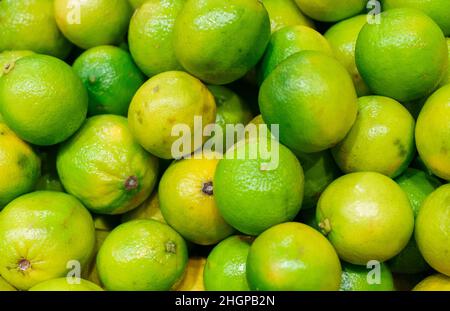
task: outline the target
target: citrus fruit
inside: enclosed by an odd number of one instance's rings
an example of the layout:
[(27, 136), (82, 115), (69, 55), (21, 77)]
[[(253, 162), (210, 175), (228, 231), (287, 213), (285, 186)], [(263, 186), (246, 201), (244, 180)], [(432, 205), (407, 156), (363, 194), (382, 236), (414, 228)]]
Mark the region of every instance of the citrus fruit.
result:
[(27, 141), (37, 145), (51, 145), (59, 143), (70, 137), (81, 125), (85, 119), (87, 111), (87, 93), (81, 81), (75, 74), (70, 66), (56, 58), (44, 55), (32, 55), (20, 59), (10, 65), (0, 80), (0, 92), (1, 112), (5, 121), (18, 136)]
[(298, 6), (302, 11), (304, 13), (310, 17), (316, 20), (324, 22), (336, 22), (356, 15), (362, 11), (366, 6), (367, 0), (313, 0), (295, 0)]
[(132, 136), (125, 117), (110, 115), (102, 115), (89, 118), (80, 130), (69, 140), (62, 145), (57, 155), (57, 169), (62, 183), (67, 191), (81, 200), (88, 209), (97, 213), (106, 214), (120, 214), (131, 210), (139, 205), (148, 197), (155, 185), (158, 172), (158, 160), (143, 149)]
[(5, 51), (1, 53), (0, 54), (0, 77), (3, 76), (4, 72), (6, 72), (10, 69), (8, 68), (19, 59), (34, 54), (34, 52), (26, 50), (21, 50), (17, 51), (13, 50), (15, 51)]
[[(209, 159), (204, 156), (200, 159), (192, 158), (174, 162), (164, 173), (159, 184), (159, 195), (161, 211), (167, 223), (186, 239), (197, 244), (206, 245), (216, 244), (233, 233), (234, 229), (226, 222), (220, 214), (215, 201), (214, 193), (215, 187), (213, 183), (214, 174), (219, 160), (214, 158)], [(210, 156), (214, 157), (214, 153)]]
[(107, 290), (133, 290), (137, 291), (150, 290), (170, 290), (182, 277), (188, 260), (186, 244), (180, 235), (167, 225), (153, 220), (135, 220), (122, 224), (111, 232), (104, 242), (97, 257), (97, 268), (102, 282)]
[(205, 289), (209, 291), (248, 291), (249, 289), (246, 276), (246, 265), (248, 253), (254, 238), (248, 236), (236, 235), (228, 238), (219, 243), (210, 253), (208, 256), (204, 270), (204, 281)]
[(184, 277), (177, 287), (176, 291), (205, 291), (203, 280), (203, 276), (204, 268), (206, 263), (206, 259), (202, 257), (192, 257), (188, 261)]
[[(203, 126), (214, 123), (216, 116), (216, 108), (214, 98), (205, 85), (197, 79), (186, 73), (177, 71), (171, 71), (156, 75), (149, 80), (138, 90), (131, 103), (128, 115), (130, 129), (140, 144), (148, 151), (161, 158), (168, 159), (189, 154), (200, 147), (204, 143), (194, 140), (194, 133), (203, 133)], [(175, 143), (181, 139), (182, 146), (177, 149)], [(200, 117), (202, 122), (194, 122), (196, 117)], [(174, 136), (184, 134), (181, 138)], [(207, 138), (202, 135), (203, 141)], [(186, 139), (190, 143), (185, 143)]]
[[(404, 173), (397, 178), (395, 180), (405, 192), (409, 198), (415, 217), (417, 215), (422, 204), (426, 197), (441, 185), (440, 181), (436, 178), (422, 171), (412, 168), (408, 168)], [(413, 236), (410, 240), (404, 249), (396, 256), (389, 261), (389, 266), (393, 272), (400, 273), (418, 273), (426, 271), (430, 268), (421, 255)]]
[(443, 80), (442, 80), (440, 85), (442, 86), (448, 84), (450, 84), (450, 38), (446, 38), (447, 42), (449, 54), (448, 59), (449, 57), (449, 65), (447, 69), (447, 74), (448, 75), (444, 76)]
[(265, 80), (261, 87), (259, 95), (259, 104), (264, 121), (269, 125), (279, 124), (280, 136), (280, 141), (295, 152), (304, 152), (309, 153), (322, 151), (335, 145), (344, 138), (355, 120), (358, 107), (356, 93), (350, 75), (338, 61), (321, 52), (313, 51), (302, 51), (291, 56), (277, 66)]
[(30, 146), (19, 138), (14, 132), (10, 130), (8, 126), (0, 121), (0, 209), (17, 197), (28, 192), (32, 191), (40, 176), (41, 170), (41, 163), (39, 158)]
[(158, 192), (154, 190), (153, 194), (148, 197), (141, 205), (134, 209), (122, 215), (121, 219), (122, 223), (132, 220), (143, 219), (151, 219), (159, 221), (163, 223), (166, 223), (160, 209), (159, 199)]
[(259, 79), (262, 83), (266, 77), (284, 60), (290, 56), (301, 51), (307, 50), (320, 51), (332, 56), (334, 56), (329, 43), (318, 31), (306, 26), (295, 25), (293, 26), (287, 26), (273, 33), (267, 47), (259, 70), (260, 74)]
[(226, 84), (234, 81), (244, 76), (251, 68), (255, 66), (263, 54), (270, 37), (270, 22), (268, 14), (260, 0), (230, 0), (225, 2), (221, 0), (207, 0), (203, 1), (187, 0), (175, 22), (174, 39), (174, 47), (177, 59), (187, 71), (204, 81), (211, 84)]
[(440, 274), (435, 274), (428, 277), (423, 280), (412, 289), (415, 291), (450, 291), (450, 277)]
[(438, 90), (431, 96), (428, 99), (421, 111), (418, 118), (415, 133), (416, 143), (418, 152), (425, 165), (430, 169), (432, 173), (446, 180), (450, 180), (450, 93), (450, 85), (446, 85)]
[(407, 167), (411, 161), (415, 153), (414, 136), (414, 131), (415, 123), (413, 118), (406, 108), (396, 101), (387, 97), (375, 96), (366, 96), (358, 99), (359, 108), (356, 120), (350, 131), (345, 138), (337, 145), (332, 150), (333, 155), (341, 170), (347, 173), (362, 171), (371, 171), (381, 173), (393, 178), (401, 174)]
[(78, 261), (81, 268), (85, 268), (93, 252), (95, 240), (94, 227), (91, 216), (81, 203), (74, 197), (63, 193), (42, 191), (24, 195), (9, 203), (0, 214), (0, 267), (0, 274), (12, 285), (18, 289), (25, 290), (41, 282), (51, 279), (65, 276), (68, 272), (67, 267), (69, 261)]
[(0, 276), (0, 292), (9, 291), (16, 291), (16, 289), (7, 282)]
[(0, 42), (0, 51), (9, 50), (31, 50), (37, 53), (47, 54), (64, 59), (69, 53), (72, 46), (68, 40), (64, 37), (58, 28), (54, 18), (53, 5), (53, 0), (5, 0), (0, 2), (0, 36), (2, 39)]
[(399, 101), (408, 101), (421, 98), (429, 94), (437, 87), (447, 70), (448, 58), (447, 46), (444, 35), (438, 25), (429, 17), (420, 11), (413, 9), (401, 8), (383, 12), (379, 15), (382, 21), (381, 23), (365, 24), (359, 34), (356, 45), (356, 64), (361, 75), (373, 93), (393, 98)]
[(360, 15), (344, 20), (332, 26), (326, 31), (324, 35), (331, 47), (337, 60), (348, 70), (353, 80), (358, 96), (368, 95), (370, 91), (361, 76), (356, 65), (355, 54), (355, 48), (357, 39), (360, 31), (367, 21), (367, 15)]
[(128, 39), (130, 51), (139, 68), (148, 76), (152, 76), (159, 73), (172, 70), (181, 70), (182, 68), (175, 56), (175, 52), (173, 48), (174, 25), (177, 16), (186, 0), (172, 0), (168, 1), (154, 0), (147, 0), (144, 4), (137, 9), (131, 19), (128, 34)]
[(145, 82), (145, 78), (135, 64), (129, 53), (120, 48), (112, 46), (99, 46), (86, 51), (77, 58), (73, 65), (73, 69), (83, 82), (88, 92), (89, 100), (88, 115), (106, 114), (127, 115), (129, 105), (134, 95), (141, 85)]
[(448, 255), (450, 252), (450, 183), (440, 187), (433, 192), (426, 198), (421, 207), (417, 216), (415, 226), (415, 238), (420, 251), (427, 263), (435, 270), (444, 274), (450, 277), (450, 258)]
[[(102, 291), (103, 289), (97, 285), (87, 280), (80, 279), (76, 281), (80, 283), (69, 283), (67, 277), (58, 278), (45, 281), (38, 284), (29, 289), (29, 291)], [(70, 281), (75, 282), (75, 279)]]
[(224, 158), (219, 161), (214, 178), (214, 193), (217, 206), (225, 221), (241, 232), (250, 235), (257, 235), (274, 225), (294, 219), (301, 207), (304, 188), (304, 176), (302, 168), (296, 157), (289, 149), (275, 141), (265, 143), (269, 146), (264, 147), (264, 142), (254, 139), (241, 141), (228, 150)]
[[(97, 228), (96, 220), (99, 219), (94, 217), (94, 225), (96, 226), (95, 231), (95, 237), (96, 239), (93, 258), (96, 258), (97, 255), (99, 250), (103, 244), (110, 232), (113, 228), (109, 229), (103, 228)], [(95, 259), (90, 262), (90, 265), (88, 269), (87, 279), (97, 285), (102, 286), (98, 273), (96, 261)]]
[[(344, 263), (342, 265), (342, 279), (340, 289), (342, 291), (394, 291), (394, 283), (392, 275), (387, 265), (381, 262), (379, 268), (374, 268)], [(375, 275), (379, 273), (379, 277)], [(376, 269), (380, 269), (377, 272)]]
[(341, 259), (354, 264), (366, 265), (370, 260), (386, 261), (399, 253), (407, 244), (412, 234), (414, 225), (414, 215), (407, 196), (401, 188), (390, 178), (375, 172), (359, 172), (345, 175), (337, 179), (329, 185), (320, 198), (317, 206), (316, 219), (323, 234), (325, 234), (335, 248)]
[(446, 36), (450, 36), (450, 21), (448, 17), (448, 12), (450, 12), (450, 3), (446, 0), (382, 0), (383, 9), (386, 10), (397, 8), (413, 8), (418, 9), (422, 11), (431, 17), (440, 27)]
[(341, 280), (341, 266), (337, 255), (331, 244), (317, 231), (310, 227), (300, 223), (291, 222), (277, 225), (265, 231), (257, 237), (250, 248), (247, 261), (247, 279), (251, 290), (329, 290), (338, 291)]
[(79, 47), (86, 49), (101, 45), (116, 44), (120, 43), (127, 31), (128, 26), (132, 13), (132, 9), (127, 0), (101, 0), (79, 1), (74, 5), (71, 0), (54, 0), (54, 9), (56, 22), (59, 28), (66, 38)]
[(267, 11), (269, 15), (272, 33), (286, 26), (298, 25), (302, 25), (314, 28), (314, 23), (300, 11), (293, 0), (262, 0), (262, 2)]

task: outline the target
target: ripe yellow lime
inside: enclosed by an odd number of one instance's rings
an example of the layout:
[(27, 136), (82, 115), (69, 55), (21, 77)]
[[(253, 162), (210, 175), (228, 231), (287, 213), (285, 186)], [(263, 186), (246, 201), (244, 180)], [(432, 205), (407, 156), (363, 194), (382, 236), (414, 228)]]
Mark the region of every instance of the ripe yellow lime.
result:
[(206, 262), (206, 259), (202, 257), (193, 257), (189, 259), (184, 276), (182, 280), (178, 285), (176, 289), (178, 291), (205, 291), (204, 283), (203, 279), (203, 275)]
[(147, 0), (144, 4), (137, 9), (131, 19), (128, 34), (128, 40), (130, 51), (139, 68), (148, 76), (152, 76), (159, 73), (172, 70), (181, 70), (182, 68), (175, 56), (175, 51), (173, 47), (173, 35), (175, 21), (180, 11), (186, 0), (172, 0), (168, 1), (154, 0)]
[(17, 60), (26, 56), (32, 55), (35, 53), (34, 52), (27, 50), (15, 50), (11, 51), (5, 51), (1, 53), (0, 54), (0, 77), (3, 76), (4, 72), (7, 72), (10, 66), (16, 62)]
[[(203, 83), (185, 72), (171, 71), (154, 76), (143, 85), (134, 96), (129, 109), (128, 118), (130, 129), (140, 144), (149, 152), (161, 158), (168, 159), (189, 154), (200, 147), (207, 138), (202, 135), (202, 141), (198, 142), (194, 139), (195, 132), (203, 134), (203, 127), (216, 121), (216, 106), (213, 96)], [(186, 134), (190, 143), (186, 146), (173, 146), (176, 141), (185, 142), (183, 138)], [(196, 129), (195, 117), (201, 117), (202, 124), (197, 124)], [(176, 135), (185, 135), (180, 138)], [(175, 135), (171, 133), (175, 129)], [(173, 150), (178, 154), (173, 154)], [(179, 127), (180, 132), (176, 131)]]
[(262, 0), (262, 2), (267, 11), (269, 15), (271, 25), (271, 29), (272, 33), (284, 27), (289, 26), (298, 25), (302, 25), (314, 28), (314, 22), (304, 15), (296, 5), (294, 0)]
[(159, 221), (163, 223), (166, 223), (160, 209), (159, 199), (158, 192), (154, 190), (153, 194), (148, 197), (141, 205), (134, 209), (122, 215), (121, 220), (122, 223), (132, 220), (143, 219), (151, 219)]
[(100, 45), (119, 44), (123, 39), (127, 31), (130, 18), (132, 14), (132, 9), (127, 0), (91, 0), (87, 1), (55, 0), (54, 5), (55, 18), (59, 28), (67, 39), (79, 47), (86, 49)]
[(328, 238), (335, 248), (341, 259), (354, 264), (365, 265), (372, 260), (383, 262), (397, 255), (407, 244), (413, 232), (414, 222), (414, 215), (407, 196), (403, 190), (390, 178), (376, 172), (359, 172), (345, 175), (337, 179), (327, 187), (320, 198), (317, 207), (316, 220), (321, 230)]
[(384, 263), (380, 263), (379, 268), (370, 266), (368, 268), (365, 266), (349, 264), (344, 262), (342, 265), (342, 280), (340, 288), (341, 291), (395, 291), (394, 282), (392, 274), (388, 266)]
[(36, 285), (29, 289), (29, 291), (102, 291), (103, 289), (97, 285), (87, 280), (82, 279), (74, 280), (70, 279), (71, 282), (78, 282), (76, 283), (70, 283), (66, 277), (58, 278), (42, 282)]
[(303, 13), (316, 20), (324, 22), (334, 22), (338, 21), (354, 16), (361, 12), (365, 8), (367, 1), (365, 0), (295, 0), (295, 1)]
[(257, 237), (250, 248), (247, 261), (247, 279), (251, 290), (322, 290), (334, 291), (338, 290), (341, 282), (341, 267), (338, 256), (330, 243), (319, 232), (308, 226), (300, 223), (290, 222), (277, 225), (267, 230)]
[(413, 291), (450, 291), (450, 277), (447, 276), (442, 274), (435, 274), (428, 277), (423, 280), (413, 288)]

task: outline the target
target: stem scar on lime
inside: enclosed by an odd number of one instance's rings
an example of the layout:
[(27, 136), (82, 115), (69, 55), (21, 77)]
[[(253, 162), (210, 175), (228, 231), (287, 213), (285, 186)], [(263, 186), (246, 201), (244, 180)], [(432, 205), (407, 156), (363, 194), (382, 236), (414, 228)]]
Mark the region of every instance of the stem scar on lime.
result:
[(213, 195), (213, 183), (212, 181), (208, 181), (208, 182), (203, 183), (202, 192), (205, 194), (210, 196)]
[(138, 178), (135, 176), (129, 176), (125, 182), (125, 189), (128, 191), (134, 190), (134, 189), (138, 188), (139, 182), (138, 183)]
[(177, 254), (176, 253), (176, 246), (175, 242), (171, 241), (168, 241), (165, 245), (165, 249), (167, 253)]
[(328, 235), (331, 231), (331, 224), (328, 218), (327, 218), (318, 224), (318, 225), (324, 235)]
[(19, 260), (18, 265), (18, 269), (23, 272), (24, 272), (30, 269), (31, 267), (31, 262), (28, 260), (24, 258), (23, 258)]

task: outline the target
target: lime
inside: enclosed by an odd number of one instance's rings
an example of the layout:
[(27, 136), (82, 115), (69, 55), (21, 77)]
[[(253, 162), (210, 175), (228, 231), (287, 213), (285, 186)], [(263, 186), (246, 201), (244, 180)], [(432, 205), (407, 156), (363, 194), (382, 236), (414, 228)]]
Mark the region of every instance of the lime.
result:
[(412, 289), (415, 291), (450, 291), (450, 277), (440, 274), (435, 274), (428, 277), (423, 280)]
[(206, 259), (202, 257), (192, 257), (188, 261), (184, 277), (175, 290), (180, 291), (205, 291), (203, 279), (203, 274), (206, 262)]
[(267, 11), (269, 15), (272, 33), (286, 26), (298, 25), (302, 25), (314, 28), (314, 23), (300, 11), (293, 0), (262, 0), (262, 2)]
[(447, 69), (447, 74), (441, 82), (441, 86), (448, 84), (450, 84), (450, 38), (446, 38), (447, 42), (449, 54), (449, 65)]
[[(194, 132), (203, 133), (203, 126), (214, 123), (216, 116), (216, 108), (214, 98), (205, 85), (197, 79), (186, 73), (177, 71), (170, 71), (155, 76), (150, 79), (138, 90), (131, 103), (128, 115), (130, 129), (140, 144), (148, 151), (161, 158), (168, 159), (175, 157), (179, 158), (198, 149), (204, 143), (194, 140)], [(176, 142), (181, 142), (180, 149), (176, 149)], [(196, 117), (200, 117), (202, 122), (194, 122)], [(202, 136), (203, 142), (207, 137)], [(176, 134), (184, 136), (179, 138)]]
[(268, 14), (260, 0), (229, 0), (225, 2), (221, 0), (206, 0), (202, 1), (192, 0), (187, 0), (176, 21), (174, 33), (174, 47), (177, 58), (183, 67), (193, 75), (210, 84), (226, 84), (234, 81), (244, 76), (251, 68), (255, 66), (263, 54), (270, 37), (270, 22)]
[(450, 252), (450, 184), (446, 184), (438, 188), (426, 198), (422, 205), (416, 218), (415, 231), (415, 238), (420, 251), (427, 262), (433, 269), (450, 277), (450, 258), (448, 255)]
[(122, 215), (121, 219), (122, 223), (132, 220), (143, 219), (151, 219), (159, 221), (163, 223), (166, 223), (160, 209), (159, 199), (158, 192), (154, 190), (153, 194), (148, 197), (141, 205), (134, 209)]
[(0, 292), (9, 291), (16, 291), (16, 289), (7, 282), (0, 276)]
[(341, 291), (395, 291), (393, 277), (387, 265), (383, 263), (379, 264), (379, 267), (371, 267), (367, 268), (364, 266), (360, 266), (346, 263), (342, 263), (342, 280), (340, 288)]
[(139, 68), (148, 76), (152, 76), (159, 73), (172, 70), (181, 70), (182, 68), (176, 59), (173, 47), (174, 26), (176, 18), (186, 0), (172, 0), (168, 1), (154, 0), (148, 0), (142, 6), (137, 9), (131, 19), (129, 28), (128, 39), (131, 53)]
[[(165, 172), (160, 181), (158, 190), (160, 201), (161, 211), (167, 223), (186, 239), (194, 243), (204, 245), (211, 245), (219, 242), (234, 232), (233, 228), (225, 222), (216, 205), (214, 194), (215, 187), (213, 183), (214, 174), (219, 160), (213, 158), (208, 160), (204, 155), (202, 159), (191, 158), (174, 162)], [(210, 157), (214, 157), (213, 153)]]
[(64, 276), (68, 272), (67, 267), (70, 263), (75, 261), (82, 268), (86, 267), (93, 252), (95, 240), (93, 221), (89, 213), (78, 200), (65, 193), (41, 191), (27, 194), (16, 199), (6, 206), (0, 214), (0, 265), (0, 274), (12, 285), (18, 289), (25, 290), (43, 281)]
[(69, 284), (69, 280), (65, 277), (62, 278), (58, 278), (45, 281), (36, 285), (29, 289), (29, 291), (102, 291), (103, 289), (97, 285), (87, 280), (82, 279), (74, 280), (70, 279), (70, 282), (74, 282)]
[(329, 290), (338, 291), (341, 280), (341, 266), (337, 255), (331, 244), (317, 231), (310, 227), (300, 223), (291, 222), (277, 225), (267, 230), (257, 237), (250, 248), (247, 261), (247, 279), (251, 290)]
[(111, 232), (100, 249), (97, 259), (97, 268), (102, 282), (108, 290), (128, 290), (132, 291), (155, 290), (169, 290), (182, 278), (188, 259), (186, 244), (180, 235), (167, 225), (153, 220), (134, 220), (121, 225)]
[(296, 153), (301, 152), (309, 153), (322, 151), (335, 145), (343, 139), (355, 121), (358, 107), (356, 93), (350, 75), (340, 63), (324, 53), (315, 51), (302, 51), (291, 56), (276, 67), (263, 83), (259, 95), (259, 104), (264, 121), (269, 125), (279, 124), (280, 136), (280, 141)]
[(111, 46), (100, 46), (88, 50), (79, 56), (75, 61), (73, 65), (73, 69), (83, 82), (88, 92), (89, 100), (89, 104), (88, 111), (89, 115), (108, 114), (127, 115), (129, 105), (134, 95), (141, 85), (145, 82), (145, 78), (135, 64), (129, 53), (117, 47)]
[(406, 108), (396, 101), (387, 97), (375, 96), (367, 96), (358, 99), (359, 109), (356, 121), (344, 140), (332, 149), (334, 158), (341, 169), (347, 173), (362, 171), (371, 171), (381, 173), (393, 178), (399, 175), (407, 168), (415, 153), (414, 136), (414, 131), (415, 123), (413, 118)]
[(354, 17), (344, 20), (334, 25), (328, 29), (324, 35), (327, 40), (328, 40), (336, 58), (349, 72), (353, 80), (358, 96), (370, 95), (370, 91), (361, 76), (356, 65), (355, 54), (355, 48), (359, 32), (366, 23), (367, 21), (367, 15), (359, 15)]
[(102, 45), (117, 44), (122, 41), (126, 33), (132, 13), (132, 9), (127, 0), (101, 0), (79, 1), (74, 5), (71, 0), (54, 0), (54, 6), (55, 18), (59, 28), (67, 39), (76, 45), (84, 49)]
[(54, 57), (65, 58), (69, 53), (72, 46), (68, 40), (64, 37), (58, 28), (54, 18), (53, 5), (53, 0), (5, 0), (0, 2), (0, 36), (2, 39), (0, 42), (0, 51), (9, 50), (31, 50), (38, 53), (53, 55)]
[(0, 77), (3, 76), (4, 72), (7, 72), (10, 66), (15, 63), (15, 62), (21, 58), (34, 54), (34, 52), (26, 50), (20, 50), (18, 51), (5, 51), (1, 53), (0, 54)]
[[(356, 45), (356, 62), (359, 72), (374, 94), (391, 97), (399, 101), (408, 101), (421, 98), (429, 94), (436, 88), (447, 71), (448, 55), (446, 40), (439, 26), (430, 18), (420, 11), (413, 9), (401, 9), (390, 10), (380, 14), (381, 23), (365, 24), (358, 37)], [(410, 64), (414, 64), (413, 69)]]
[(407, 244), (412, 234), (414, 225), (414, 215), (407, 196), (401, 188), (390, 178), (376, 172), (360, 172), (345, 175), (335, 180), (323, 193), (318, 202), (316, 219), (322, 232), (326, 235), (335, 248), (341, 259), (354, 264), (366, 265), (371, 260), (385, 261), (397, 255)]
[(23, 141), (12, 131), (8, 127), (8, 126), (0, 121), (0, 210), (11, 201), (21, 195), (32, 191), (39, 178), (41, 171), (41, 163), (39, 158), (28, 144)]
[(332, 56), (334, 56), (329, 43), (320, 33), (310, 27), (297, 25), (293, 26), (288, 26), (281, 29), (272, 34), (271, 38), (265, 52), (259, 71), (259, 79), (262, 83), (267, 77), (279, 64), (290, 56), (301, 51), (307, 50), (320, 51)]
[(50, 56), (40, 55), (32, 55), (18, 60), (10, 65), (0, 80), (0, 92), (1, 112), (5, 121), (18, 136), (27, 141), (37, 145), (51, 145), (59, 143), (70, 137), (81, 125), (86, 118), (88, 100), (87, 93), (81, 81), (75, 74), (70, 66), (58, 59)]
[(274, 141), (266, 146), (262, 141), (252, 140), (243, 140), (227, 151), (225, 158), (219, 161), (214, 178), (214, 193), (217, 206), (224, 219), (231, 225), (243, 233), (251, 235), (257, 235), (274, 225), (294, 219), (300, 209), (302, 201), (304, 188), (304, 175), (301, 165), (293, 153), (286, 147)]
[(312, 18), (319, 21), (326, 22), (336, 22), (356, 15), (362, 11), (366, 6), (367, 0), (299, 0), (295, 0), (300, 9), (307, 15)]
[(246, 265), (249, 249), (253, 241), (252, 237), (236, 235), (228, 238), (219, 243), (209, 254), (206, 263), (204, 271), (204, 281), (205, 289), (209, 291), (248, 291), (249, 289), (246, 277)]
[(435, 92), (427, 101), (421, 111), (418, 118), (415, 133), (417, 149), (422, 160), (432, 173), (446, 180), (450, 180), (450, 91), (450, 85), (446, 85)]
[(439, 25), (446, 36), (450, 36), (450, 20), (448, 17), (448, 12), (450, 12), (450, 2), (446, 0), (382, 0), (383, 9), (386, 10), (397, 8), (413, 8), (418, 9), (422, 11), (428, 15)]
[(156, 158), (146, 152), (136, 141), (129, 130), (126, 118), (112, 115), (103, 115), (89, 118), (77, 134), (68, 141), (62, 145), (58, 153), (57, 162), (58, 173), (64, 186), (67, 191), (78, 198), (92, 211), (103, 214), (120, 214), (136, 208), (148, 197), (155, 185), (158, 172), (158, 162)]

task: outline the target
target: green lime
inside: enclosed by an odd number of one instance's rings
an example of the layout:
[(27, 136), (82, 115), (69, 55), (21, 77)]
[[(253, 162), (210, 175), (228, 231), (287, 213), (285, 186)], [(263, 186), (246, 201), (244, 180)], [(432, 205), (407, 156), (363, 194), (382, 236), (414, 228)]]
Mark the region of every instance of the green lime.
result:
[(318, 202), (316, 219), (322, 232), (326, 235), (335, 248), (341, 259), (354, 264), (366, 265), (370, 260), (377, 260), (383, 262), (397, 255), (407, 244), (412, 234), (414, 225), (414, 215), (407, 196), (400, 186), (391, 179), (381, 174), (373, 172), (360, 172), (345, 175), (335, 180), (323, 193)]
[(358, 108), (356, 92), (349, 74), (343, 66), (336, 60), (321, 52), (313, 51), (302, 51), (291, 56), (276, 67), (262, 84), (259, 95), (259, 104), (264, 121), (269, 125), (279, 124), (280, 136), (280, 141), (296, 153), (301, 152), (309, 153), (322, 151), (335, 145), (345, 137), (355, 120)]
[(332, 150), (333, 155), (341, 170), (347, 173), (363, 171), (371, 171), (381, 173), (393, 178), (399, 175), (407, 168), (415, 153), (414, 136), (415, 123), (413, 118), (406, 108), (396, 101), (387, 97), (375, 96), (366, 96), (358, 99), (359, 108), (357, 118), (352, 128), (345, 138), (336, 146)]
[(361, 75), (374, 94), (390, 97), (402, 102), (421, 98), (432, 92), (438, 85), (447, 71), (448, 59), (448, 53), (446, 40), (439, 26), (429, 17), (420, 11), (413, 9), (392, 9), (379, 15), (382, 22), (364, 25), (358, 37), (356, 45), (356, 64)]
[(307, 290), (311, 291), (318, 290), (337, 291), (341, 280), (341, 266), (337, 255), (331, 244), (317, 231), (310, 227), (300, 223), (291, 222), (277, 225), (265, 231), (257, 237), (250, 248), (247, 261), (247, 279), (251, 290)]
[(269, 15), (272, 33), (286, 26), (301, 25), (307, 26), (313, 28), (315, 23), (303, 14), (295, 4), (294, 0), (262, 0), (262, 2), (267, 11)]
[(1, 53), (0, 54), (0, 77), (3, 76), (4, 72), (7, 72), (10, 66), (15, 63), (15, 62), (21, 58), (34, 54), (34, 52), (26, 50), (20, 50), (18, 51), (5, 51)]
[(136, 220), (122, 224), (112, 231), (104, 242), (97, 257), (97, 267), (100, 278), (107, 290), (127, 290), (131, 291), (158, 290), (168, 290), (174, 287), (182, 277), (188, 261), (187, 248), (186, 243), (179, 234), (167, 225), (153, 220)]
[(31, 50), (37, 53), (47, 54), (64, 59), (69, 53), (72, 47), (70, 43), (62, 34), (58, 28), (54, 18), (53, 5), (54, 0), (5, 0), (0, 2), (0, 36), (2, 39), (0, 42), (0, 51), (11, 50)]
[(173, 45), (174, 29), (175, 21), (186, 0), (172, 0), (168, 1), (154, 0), (147, 0), (144, 4), (137, 9), (131, 19), (128, 36), (130, 51), (139, 68), (148, 76), (152, 76), (159, 73), (172, 70), (181, 70), (182, 68), (175, 56), (175, 52)]
[(370, 95), (370, 91), (361, 76), (356, 65), (355, 54), (355, 48), (358, 36), (362, 28), (367, 22), (367, 15), (359, 15), (354, 17), (344, 20), (334, 25), (328, 29), (324, 35), (327, 40), (328, 40), (336, 58), (349, 72), (353, 80), (358, 96)]
[(142, 219), (151, 219), (159, 221), (163, 223), (167, 223), (166, 222), (161, 212), (158, 193), (157, 191), (154, 191), (153, 194), (148, 197), (141, 205), (134, 209), (122, 215), (121, 220), (122, 223), (133, 220)]
[(210, 253), (208, 256), (204, 271), (204, 279), (205, 289), (209, 291), (248, 291), (249, 287), (247, 283), (246, 272), (246, 264), (249, 250), (254, 238), (248, 236), (236, 235), (228, 238), (219, 243)]
[(295, 25), (285, 27), (273, 33), (267, 47), (259, 69), (259, 79), (261, 84), (267, 77), (279, 64), (290, 56), (301, 51), (307, 50), (320, 51), (332, 56), (334, 56), (329, 43), (318, 31), (306, 26)]
[(356, 15), (362, 11), (366, 6), (367, 0), (295, 0), (295, 1), (303, 13), (316, 20), (324, 22), (336, 22)]
[(158, 172), (158, 160), (143, 149), (132, 136), (128, 126), (126, 118), (112, 115), (102, 115), (89, 118), (80, 130), (69, 140), (61, 146), (57, 158), (57, 166), (58, 172), (65, 189), (70, 193), (78, 198), (92, 211), (103, 214), (120, 214), (136, 208), (148, 197), (155, 185)]
[(56, 58), (44, 55), (32, 55), (21, 59), (9, 66), (0, 80), (0, 92), (1, 112), (5, 121), (18, 136), (27, 141), (37, 145), (54, 145), (67, 139), (79, 128), (86, 118), (88, 100), (87, 93), (80, 79), (75, 74), (70, 66)]
[(428, 277), (423, 280), (413, 288), (413, 291), (450, 291), (450, 277), (445, 275), (439, 274), (435, 274)]
[(9, 203), (0, 214), (0, 260), (0, 274), (12, 285), (18, 289), (25, 290), (41, 282), (51, 279), (65, 276), (70, 270), (71, 265), (82, 269), (86, 267), (93, 253), (95, 241), (94, 225), (91, 216), (81, 203), (70, 195), (58, 192), (41, 191), (24, 195)]
[(342, 279), (340, 289), (342, 291), (395, 291), (393, 277), (387, 265), (383, 263), (379, 263), (369, 267), (343, 263), (342, 266)]
[(55, 18), (59, 28), (66, 38), (76, 45), (84, 49), (102, 45), (117, 44), (121, 42), (127, 31), (129, 23), (132, 13), (132, 9), (127, 0), (112, 0), (78, 1), (74, 4), (72, 0), (54, 0), (54, 6)]
[(229, 0), (225, 2), (221, 0), (206, 0), (202, 1), (192, 0), (187, 0), (176, 21), (174, 33), (174, 48), (178, 60), (187, 71), (204, 81), (211, 84), (226, 84), (234, 81), (244, 76), (251, 68), (255, 66), (263, 54), (270, 37), (270, 22), (268, 14), (261, 1), (257, 0)]
[(58, 278), (49, 280), (38, 284), (29, 289), (29, 291), (102, 291), (103, 289), (97, 285), (87, 280), (82, 279), (74, 280), (70, 279), (70, 284), (68, 278), (64, 277), (62, 278)]
[(224, 158), (219, 161), (214, 178), (214, 193), (216, 202), (220, 212), (226, 221), (241, 232), (251, 235), (257, 235), (274, 225), (294, 219), (301, 207), (304, 188), (304, 176), (302, 168), (296, 157), (289, 149), (275, 141), (269, 142), (262, 140), (251, 139), (241, 141), (233, 147), (228, 150)]
[(83, 82), (88, 92), (89, 100), (88, 115), (106, 114), (127, 115), (129, 105), (134, 95), (141, 85), (145, 82), (145, 78), (135, 64), (130, 54), (120, 48), (112, 46), (100, 46), (88, 50), (79, 56), (75, 61), (73, 65), (73, 69)]
[[(150, 79), (138, 90), (131, 103), (128, 115), (130, 129), (138, 141), (146, 150), (163, 159), (178, 158), (197, 150), (207, 138), (202, 135), (203, 141), (198, 142), (194, 137), (195, 132), (203, 133), (203, 127), (214, 123), (216, 118), (216, 106), (213, 96), (201, 81), (184, 72), (170, 71), (155, 76)], [(196, 117), (201, 119), (201, 123), (195, 121)]]
[(421, 111), (418, 118), (415, 133), (416, 143), (418, 152), (426, 167), (430, 169), (432, 173), (443, 179), (450, 180), (450, 93), (450, 83), (436, 91), (433, 95), (429, 97)]

